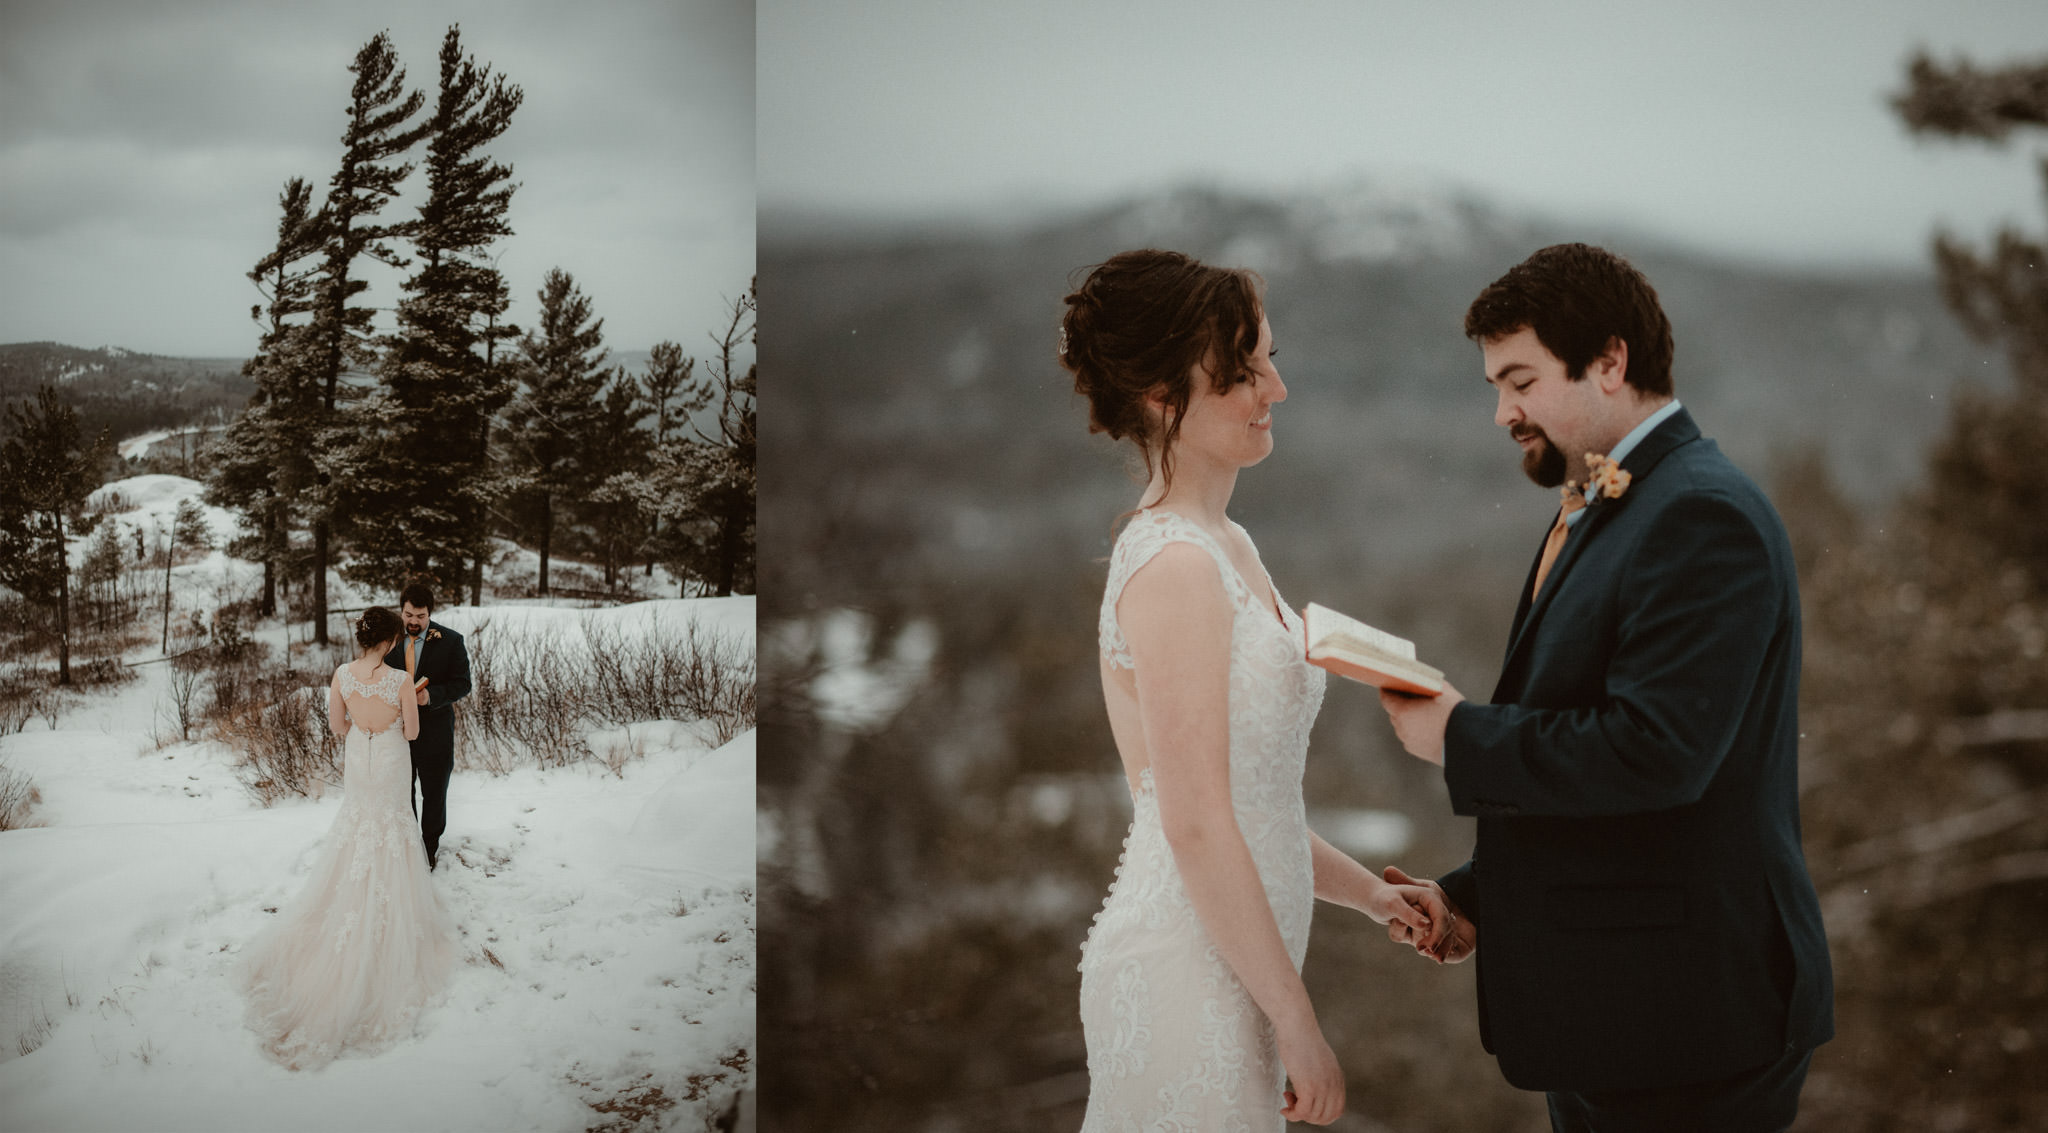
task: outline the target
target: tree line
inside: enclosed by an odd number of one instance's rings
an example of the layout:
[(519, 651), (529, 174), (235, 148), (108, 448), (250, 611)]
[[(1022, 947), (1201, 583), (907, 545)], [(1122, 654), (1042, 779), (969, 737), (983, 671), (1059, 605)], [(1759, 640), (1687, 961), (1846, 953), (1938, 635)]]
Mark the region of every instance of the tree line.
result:
[[(275, 614), (279, 582), (305, 584), (315, 641), (327, 643), (328, 572), (386, 592), (416, 579), (477, 603), (496, 538), (510, 537), (540, 552), (539, 592), (550, 593), (549, 563), (566, 547), (602, 560), (608, 591), (632, 568), (660, 565), (704, 594), (751, 593), (754, 583), (754, 474), (756, 293), (750, 281), (701, 360), (671, 341), (655, 345), (648, 371), (636, 377), (609, 362), (602, 321), (567, 269), (551, 268), (540, 285), (537, 324), (523, 328), (508, 321), (511, 287), (495, 264), (512, 229), (513, 169), (487, 153), (523, 103), (523, 90), (463, 50), (458, 25), (442, 41), (433, 96), (409, 86), (388, 33), (378, 33), (354, 57), (340, 159), (316, 205), (313, 184), (295, 176), (282, 186), (275, 242), (247, 272), (262, 299), (249, 312), (260, 328), (257, 352), (242, 368), (256, 391), (207, 456), (206, 499), (239, 514), (249, 534), (229, 549), (264, 566), (260, 613)], [(33, 602), (68, 604), (64, 544), (112, 458), (106, 436), (87, 444), (72, 410), (49, 388), (10, 415), (0, 507), (0, 581)], [(366, 276), (372, 263), (405, 271), (391, 332), (378, 333)], [(414, 216), (385, 221), (382, 214), (419, 167), (427, 188)]]

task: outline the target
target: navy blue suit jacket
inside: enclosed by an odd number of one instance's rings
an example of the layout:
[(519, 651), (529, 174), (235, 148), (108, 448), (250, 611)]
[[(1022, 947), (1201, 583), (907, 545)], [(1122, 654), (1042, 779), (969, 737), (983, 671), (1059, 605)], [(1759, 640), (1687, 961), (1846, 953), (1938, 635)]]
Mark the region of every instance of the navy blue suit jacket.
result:
[[(419, 708), (420, 739), (413, 741), (415, 753), (423, 750), (423, 746), (443, 754), (452, 752), (453, 732), (452, 704), (472, 692), (472, 675), (463, 635), (430, 619), (427, 633), (438, 635), (422, 642), (417, 651), (415, 677), (428, 677), (428, 704)], [(401, 635), (396, 644), (384, 657), (385, 665), (404, 669), (405, 636)]]
[(1797, 800), (1798, 695), (1801, 631), (1795, 567), (1786, 532), (1768, 500), (1680, 410), (1646, 436), (1622, 463), (1633, 479), (1623, 496), (1590, 504), (1532, 602), (1532, 564), (1492, 702), (1455, 705), (1447, 727), (1443, 770), (1456, 813), (1479, 817), (1474, 858), (1440, 882), (1479, 928), (1477, 965), (1482, 1038), (1510, 1082), (1523, 1089), (1601, 1091), (1674, 1085), (1722, 1078), (1832, 1037), (1832, 977), (1817, 897), (1803, 860)]

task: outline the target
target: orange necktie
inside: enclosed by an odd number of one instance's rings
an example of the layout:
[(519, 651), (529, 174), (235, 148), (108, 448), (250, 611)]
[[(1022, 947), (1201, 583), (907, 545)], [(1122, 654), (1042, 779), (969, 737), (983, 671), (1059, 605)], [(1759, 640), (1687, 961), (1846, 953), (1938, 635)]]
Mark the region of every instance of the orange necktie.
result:
[[(410, 676), (416, 669), (414, 637), (406, 636), (405, 660), (406, 670)], [(1546, 549), (1546, 569), (1550, 552)]]
[(1562, 495), (1562, 504), (1559, 516), (1545, 542), (1531, 591), (1531, 601), (1540, 591), (1544, 581), (1556, 560), (1569, 532), (1568, 517), (1587, 506), (1584, 495), (1572, 485), (1568, 485)]

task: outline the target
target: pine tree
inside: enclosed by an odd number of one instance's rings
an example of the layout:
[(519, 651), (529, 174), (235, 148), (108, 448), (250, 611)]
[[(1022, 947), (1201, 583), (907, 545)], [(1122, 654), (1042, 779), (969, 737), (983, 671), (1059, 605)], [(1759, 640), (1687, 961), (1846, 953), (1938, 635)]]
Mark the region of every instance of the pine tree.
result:
[(280, 196), (281, 211), (277, 243), (247, 274), (267, 301), (251, 308), (251, 318), (265, 326), (258, 350), (242, 370), (258, 386), (245, 411), (230, 425), (213, 451), (206, 496), (209, 502), (235, 509), (255, 536), (237, 547), (235, 553), (261, 561), (265, 570), (261, 614), (275, 614), (278, 575), (288, 560), (295, 505), (314, 478), (313, 456), (321, 412), (309, 326), (297, 319), (313, 310), (315, 269), (305, 263), (324, 251), (326, 217), (310, 212), (311, 188), (302, 178), (292, 178)]
[(658, 342), (651, 350), (649, 367), (640, 380), (643, 393), (655, 417), (655, 440), (657, 444), (665, 443), (669, 429), (677, 417), (670, 404), (690, 384), (697, 359), (684, 356), (680, 345), (671, 341)]
[[(671, 423), (679, 415), (687, 415), (688, 407), (672, 407), (671, 403), (689, 383), (696, 363), (696, 359), (683, 355), (681, 345), (671, 341), (662, 341), (652, 347), (648, 369), (641, 377), (642, 391), (655, 416), (652, 451), (660, 451), (667, 443)], [(646, 574), (651, 577), (656, 562), (664, 558), (663, 528), (659, 514), (648, 515), (648, 536), (643, 548), (646, 554)], [(666, 548), (670, 553), (667, 557), (673, 557), (673, 548)]]
[(755, 575), (756, 439), (757, 365), (750, 362), (743, 373), (738, 370), (737, 356), (741, 348), (755, 344), (756, 291), (753, 282), (736, 303), (725, 331), (711, 336), (717, 350), (705, 373), (684, 385), (684, 404), (692, 411), (718, 404), (711, 433), (693, 424), (680, 445), (670, 447), (658, 466), (686, 502), (681, 562), (686, 571), (707, 582), (716, 596), (753, 592)]
[(541, 595), (549, 594), (549, 567), (560, 506), (594, 487), (585, 458), (600, 406), (600, 394), (613, 373), (602, 366), (609, 354), (602, 344), (602, 318), (592, 321), (591, 305), (568, 273), (556, 267), (548, 272), (539, 294), (541, 306), (539, 326), (521, 338), (522, 386), (507, 408), (506, 443), (530, 518), (529, 525), (540, 555), (538, 584)]
[(88, 607), (92, 610), (91, 626), (95, 631), (104, 632), (109, 626), (113, 613), (120, 604), (119, 585), (124, 564), (124, 557), (120, 524), (102, 522), (86, 547), (75, 572), (81, 589), (77, 599), (81, 607)]
[(372, 222), (414, 167), (398, 160), (432, 130), (432, 121), (406, 125), (425, 103), (424, 93), (405, 90), (405, 72), (397, 62), (388, 33), (380, 32), (360, 50), (349, 69), (354, 74), (342, 162), (330, 181), (326, 204), (324, 258), (317, 279), (315, 318), (309, 331), (317, 347), (317, 377), (322, 387), (323, 441), (316, 455), (320, 482), (311, 494), (313, 538), (313, 610), (315, 641), (327, 644), (326, 574), (331, 558), (335, 502), (326, 488), (347, 475), (346, 454), (331, 452), (350, 439), (352, 421), (341, 414), (343, 372), (349, 368), (368, 369), (378, 360), (371, 334), (372, 308), (351, 301), (369, 285), (354, 274), (357, 262), (364, 257), (398, 268), (407, 263), (388, 241), (405, 233), (407, 225), (379, 225)]
[[(1933, 457), (1934, 493), (1928, 517), (1946, 545), (1966, 558), (2003, 560), (2026, 572), (2036, 593), (2048, 594), (2048, 447), (2040, 442), (2048, 427), (2048, 260), (2044, 243), (2008, 227), (1982, 252), (1945, 233), (1936, 236), (1934, 254), (1945, 297), (1965, 328), (1981, 340), (2005, 344), (2015, 382), (2009, 394), (1969, 389), (1954, 404), (1948, 434), (1938, 442)], [(1910, 65), (1908, 90), (1894, 101), (1898, 112), (1914, 132), (2002, 143), (2015, 128), (2048, 128), (2048, 64), (2036, 63), (1985, 71), (1963, 61), (1945, 69), (1921, 55)], [(2042, 166), (2044, 187), (2048, 187), (2048, 165)]]
[(517, 334), (518, 328), (497, 322), (509, 305), (509, 291), (489, 255), (492, 244), (512, 232), (506, 216), (514, 190), (511, 167), (493, 162), (481, 151), (507, 128), (523, 97), (521, 90), (462, 52), (458, 26), (450, 26), (441, 48), (438, 92), (425, 164), (429, 193), (409, 231), (420, 270), (406, 281), (397, 313), (398, 328), (379, 368), (382, 396), (373, 404), (375, 427), (360, 431), (343, 511), (361, 521), (350, 529), (354, 548), (348, 576), (379, 587), (395, 587), (415, 578), (459, 586), (488, 552), (491, 505), (499, 489), (487, 461), (490, 418), (510, 399), (503, 368), (494, 364), (495, 341)]
[(57, 601), (60, 686), (70, 684), (70, 596), (67, 540), (70, 534), (83, 533), (89, 527), (77, 523), (67, 532), (67, 524), (102, 480), (101, 473), (111, 455), (111, 443), (105, 431), (92, 445), (82, 440), (75, 411), (59, 399), (53, 386), (44, 384), (33, 401), (6, 408), (6, 442), (0, 445), (0, 581), (33, 602)]
[(603, 560), (606, 591), (614, 590), (630, 555), (647, 539), (647, 520), (639, 505), (635, 483), (644, 475), (652, 448), (652, 436), (640, 425), (652, 408), (642, 397), (640, 384), (620, 373), (608, 384), (584, 434), (582, 462), (588, 481), (594, 485), (577, 509)]

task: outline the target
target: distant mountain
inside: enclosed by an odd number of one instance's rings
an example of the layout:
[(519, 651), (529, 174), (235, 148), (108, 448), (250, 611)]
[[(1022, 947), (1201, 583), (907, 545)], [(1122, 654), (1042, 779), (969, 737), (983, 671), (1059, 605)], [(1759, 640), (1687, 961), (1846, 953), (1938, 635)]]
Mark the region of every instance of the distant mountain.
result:
[(87, 437), (95, 436), (103, 426), (117, 439), (194, 422), (230, 419), (246, 405), (255, 387), (241, 372), (242, 358), (185, 358), (154, 355), (113, 347), (83, 348), (50, 342), (0, 344), (0, 405), (34, 397), (41, 385), (51, 383), (78, 412)]
[(1758, 479), (1767, 483), (1775, 454), (1818, 446), (1849, 496), (1873, 510), (1919, 480), (1923, 454), (1959, 378), (2003, 381), (2003, 358), (1966, 338), (1945, 310), (1929, 273), (1798, 271), (1721, 260), (1640, 234), (1598, 231), (1506, 214), (1467, 194), (1361, 183), (1278, 197), (1184, 188), (1024, 228), (831, 232), (813, 216), (781, 236), (772, 212), (761, 223), (761, 284), (769, 312), (763, 365), (771, 380), (764, 414), (764, 570), (783, 574), (786, 592), (815, 601), (873, 602), (892, 590), (915, 602), (919, 579), (998, 577), (1069, 556), (1078, 531), (1103, 552), (1111, 519), (1136, 498), (1109, 445), (1086, 434), (1086, 413), (1053, 355), (1062, 295), (1087, 267), (1126, 247), (1161, 246), (1262, 272), (1290, 400), (1276, 410), (1276, 456), (1241, 478), (1235, 510), (1265, 546), (1284, 550), (1291, 574), (1320, 582), (1368, 567), (1479, 562), (1519, 577), (1553, 502), (1519, 475), (1515, 449), (1491, 421), (1493, 397), (1460, 324), (1465, 307), (1484, 285), (1539, 246), (1563, 240), (1596, 242), (1630, 257), (1655, 284), (1675, 326), (1677, 391), (1707, 433)]
[[(218, 425), (234, 419), (246, 406), (256, 387), (241, 373), (245, 358), (189, 358), (154, 355), (116, 347), (84, 348), (49, 342), (0, 344), (0, 405), (32, 397), (43, 383), (52, 383), (78, 411), (87, 436), (93, 436), (104, 425), (116, 441), (169, 432), (188, 424)], [(614, 350), (606, 360), (635, 378), (647, 371), (650, 350)], [(693, 418), (701, 428), (715, 429), (715, 409), (708, 409)]]

